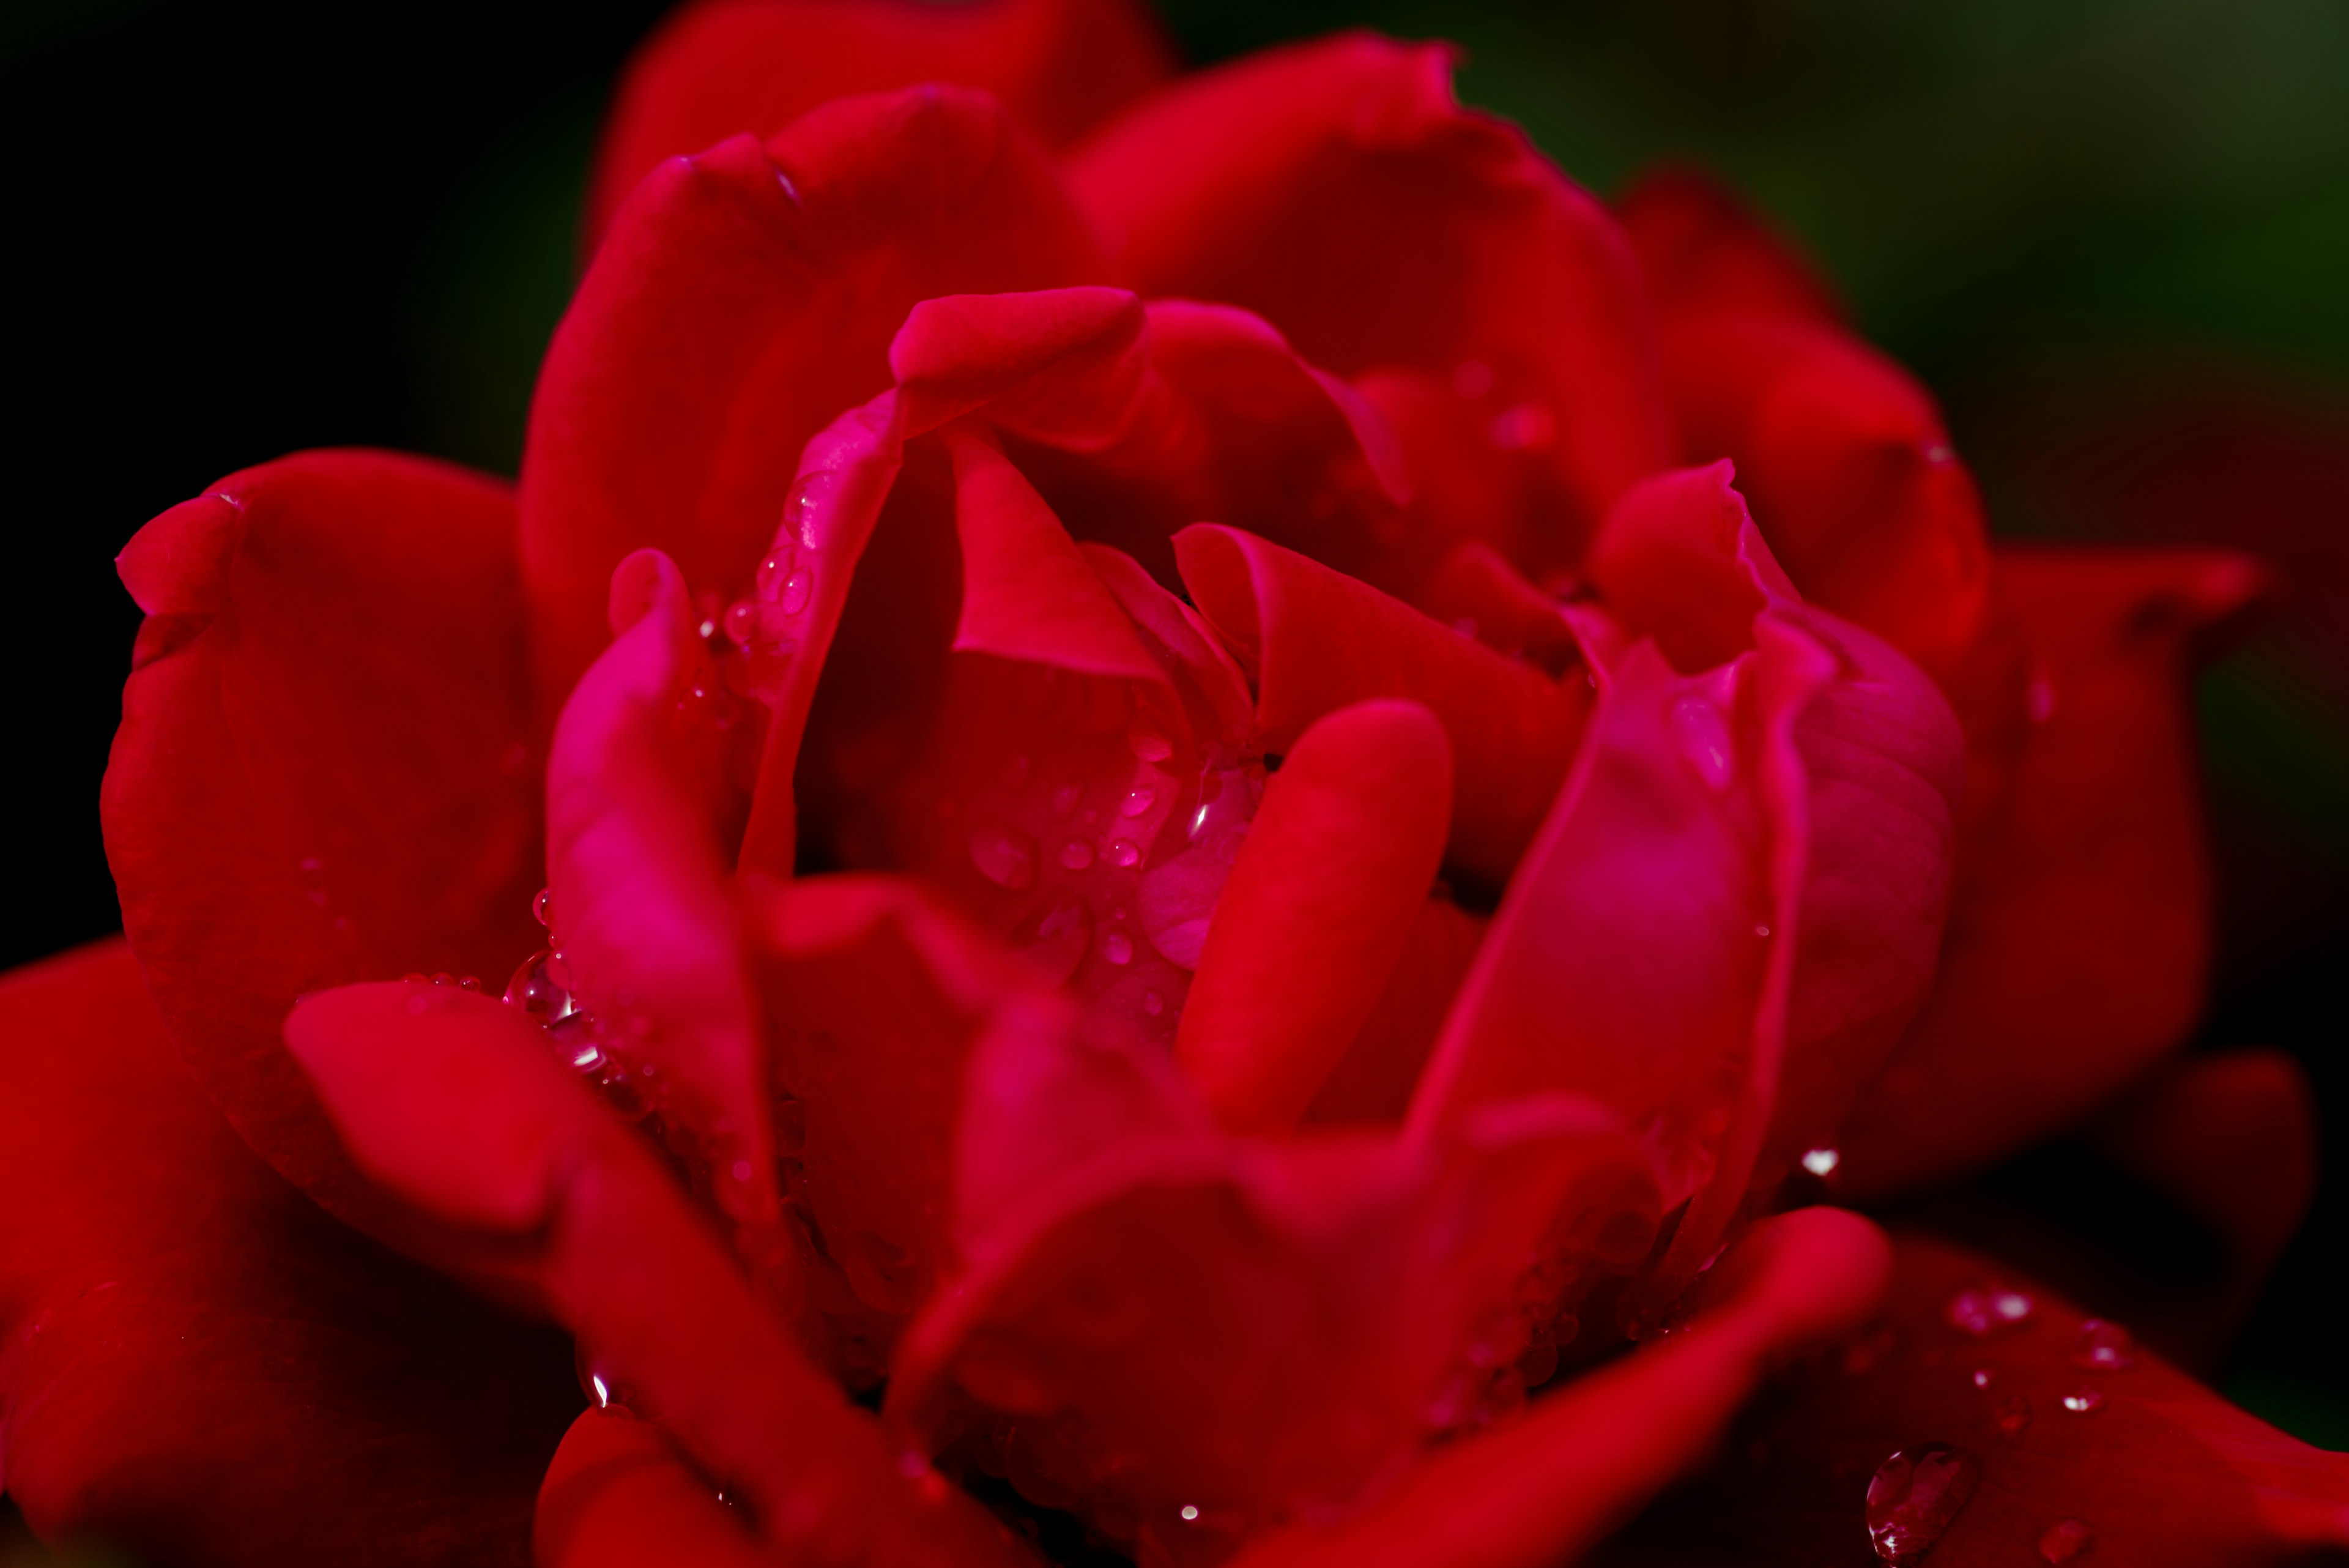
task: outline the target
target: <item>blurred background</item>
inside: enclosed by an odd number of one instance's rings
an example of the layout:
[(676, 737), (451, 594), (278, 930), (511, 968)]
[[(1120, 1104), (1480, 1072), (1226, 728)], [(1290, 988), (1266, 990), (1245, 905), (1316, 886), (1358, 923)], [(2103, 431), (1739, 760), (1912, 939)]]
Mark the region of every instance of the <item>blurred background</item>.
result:
[[(1168, 0), (1167, 22), (1194, 64), (1350, 23), (1464, 43), (1463, 97), (1518, 119), (1568, 171), (1604, 194), (1660, 157), (1702, 161), (1751, 196), (1819, 258), (1866, 331), (1935, 389), (2007, 535), (2221, 541), (2261, 552), (2282, 569), (2288, 593), (2262, 630), (2206, 676), (2198, 691), (2221, 875), (2225, 946), (2206, 1043), (2276, 1042), (2297, 1051), (2320, 1085), (2336, 1147), (2349, 1139), (2349, 5), (2317, 0), (1556, 0), (1514, 6), (1494, 0)], [(136, 617), (110, 559), (143, 520), (233, 469), (306, 445), (363, 443), (418, 450), (512, 473), (537, 359), (572, 285), (579, 196), (599, 108), (624, 55), (665, 8), (654, 0), (278, 6), (185, 0), (11, 0), (0, 12), (0, 145), (10, 146), (7, 351), (14, 611), (5, 618), (12, 830), (0, 842), (0, 962), (21, 962), (117, 928), (95, 806)], [(2349, 1238), (2349, 1180), (2333, 1176), (2225, 1379), (2235, 1397), (2312, 1441), (2349, 1449), (2349, 1336), (2339, 1328), (2333, 1265)], [(2067, 1179), (2043, 1161), (2009, 1184), (2043, 1197)]]

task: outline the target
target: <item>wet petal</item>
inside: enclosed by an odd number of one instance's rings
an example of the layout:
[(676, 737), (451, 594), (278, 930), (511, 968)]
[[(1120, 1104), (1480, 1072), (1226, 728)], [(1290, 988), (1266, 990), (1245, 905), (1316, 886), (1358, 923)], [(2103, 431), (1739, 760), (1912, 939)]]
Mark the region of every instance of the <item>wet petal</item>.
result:
[(552, 940), (583, 1012), (557, 1025), (568, 1048), (607, 1056), (638, 1098), (689, 1143), (720, 1208), (743, 1227), (743, 1241), (755, 1257), (777, 1251), (777, 1211), (764, 1061), (754, 1007), (741, 965), (714, 800), (727, 800), (692, 765), (711, 723), (687, 697), (700, 644), (681, 577), (667, 558), (648, 550), (626, 560), (615, 576), (611, 608), (616, 639), (574, 688), (555, 731), (547, 774)]
[[(958, 1161), (964, 1172), (958, 1210), (974, 1269), (908, 1333), (886, 1414), (936, 1445), (963, 1435), (954, 1455), (1002, 1472), (1031, 1501), (1080, 1507), (1102, 1532), (1176, 1561), (1216, 1555), (1242, 1535), (1304, 1510), (1345, 1502), (1435, 1432), (1473, 1418), (1488, 1386), (1523, 1390), (1510, 1370), (1534, 1326), (1644, 1253), (1655, 1211), (1640, 1158), (1602, 1111), (1552, 1100), (1476, 1120), (1445, 1148), (1413, 1149), (1384, 1137), (1260, 1147), (1217, 1137), (1162, 1060), (1039, 1023), (991, 1033), (975, 1058)], [(1526, 1292), (1533, 1257), (1549, 1260), (1547, 1285)]]
[(634, 548), (658, 546), (678, 562), (691, 587), (721, 606), (745, 595), (792, 489), (802, 446), (837, 415), (889, 387), (889, 342), (916, 302), (953, 292), (1040, 287), (1091, 280), (1101, 266), (1047, 160), (990, 98), (968, 89), (934, 88), (830, 102), (760, 143), (740, 137), (654, 171), (618, 216), (552, 344), (534, 400), (522, 482), (523, 553), (542, 697), (557, 701), (605, 641), (604, 597), (610, 572)]
[(632, 187), (665, 158), (698, 152), (736, 133), (768, 134), (830, 99), (937, 81), (984, 88), (1000, 98), (1015, 119), (1048, 144), (1062, 145), (1171, 73), (1174, 65), (1160, 25), (1145, 8), (1119, 0), (998, 0), (957, 8), (895, 0), (846, 5), (814, 0), (705, 0), (679, 11), (639, 50), (619, 85), (590, 188), (588, 240), (599, 237)]
[(0, 1444), (7, 1495), (43, 1538), (94, 1534), (153, 1562), (321, 1562), (393, 1565), (443, 1556), (517, 1567), (528, 1562), (529, 1497), (575, 1402), (565, 1345), (388, 1253), (328, 1217), (244, 1148), (174, 1053), (128, 949), (111, 940), (18, 970), (0, 981), (0, 1050), (10, 1087), (0, 1112), (0, 1294), (8, 1303), (0, 1353)]
[[(1371, 1568), (1439, 1561), (1463, 1568), (1525, 1568), (1576, 1560), (1629, 1512), (1700, 1462), (1775, 1363), (1788, 1354), (1851, 1332), (1881, 1296), (1888, 1267), (1884, 1239), (1865, 1220), (1833, 1210), (1809, 1210), (1780, 1217), (1757, 1229), (1721, 1265), (1697, 1315), (1681, 1331), (1547, 1397), (1513, 1427), (1446, 1449), (1404, 1478), (1379, 1502), (1345, 1525), (1273, 1535), (1235, 1559), (1240, 1568), (1301, 1568), (1323, 1563)], [(1740, 1539), (1723, 1560), (1746, 1561), (1768, 1542)]]
[(1831, 288), (1791, 244), (1709, 175), (1697, 169), (1674, 166), (1646, 173), (1618, 197), (1614, 207), (1632, 246), (1648, 297), (1661, 316), (1673, 317), (1713, 312), (1768, 316), (1839, 325), (1845, 317)]
[(1742, 1199), (1774, 1111), (1795, 962), (1794, 931), (1808, 840), (1804, 768), (1793, 735), (1802, 711), (1836, 670), (1821, 645), (1776, 618), (1762, 619), (1754, 651), (1702, 677), (1675, 677), (1651, 642), (1640, 642), (1613, 670), (1565, 788), (1507, 892), (1417, 1092), (1409, 1126), (1429, 1137), (1475, 1107), (1542, 1092), (1584, 1095), (1614, 1107), (1645, 1138), (1669, 1207), (1693, 1197), (1663, 1274), (1666, 1288), (1686, 1282)]
[(2264, 586), (2259, 571), (2242, 557), (2213, 552), (2068, 552), (2007, 549), (2000, 553), (1999, 576), (2034, 663), (2025, 702), (2034, 714), (2000, 809), (1962, 849), (1940, 973), (1929, 1005), (1853, 1118), (1842, 1175), (1854, 1192), (1878, 1193), (1954, 1172), (2016, 1149), (2082, 1115), (2182, 1040), (2201, 1010), (2209, 958), (2209, 877), (2184, 689), (2198, 648), (2235, 622)]
[(620, 1568), (657, 1560), (689, 1563), (694, 1568), (756, 1568), (766, 1562), (750, 1530), (655, 1425), (607, 1408), (591, 1408), (578, 1416), (555, 1453), (539, 1494), (533, 1528), (535, 1562), (543, 1568)]
[[(1997, 1263), (1921, 1234), (1901, 1235), (1880, 1328), (1803, 1374), (1783, 1398), (1760, 1407), (1699, 1484), (1668, 1497), (1597, 1560), (1612, 1563), (1806, 1563), (1867, 1556), (1870, 1478), (1889, 1455), (1925, 1444), (1949, 1445), (1979, 1465), (1980, 1482), (1930, 1548), (1929, 1563), (2030, 1562), (2049, 1531), (2069, 1520), (2086, 1526), (2098, 1560), (2161, 1565), (2299, 1562), (2349, 1541), (2349, 1463), (2278, 1433), (2147, 1355), (2126, 1369), (2085, 1370), (2080, 1364), (2082, 1313)], [(1951, 1324), (1951, 1303), (1992, 1280), (2030, 1301), (2024, 1321), (1985, 1340)]]
[(1144, 293), (1232, 302), (1263, 315), (1315, 363), (1346, 375), (1387, 366), (1470, 380), (1494, 462), (1511, 465), (1521, 506), (1547, 509), (1556, 548), (1594, 522), (1624, 484), (1663, 462), (1667, 450), (1645, 314), (1629, 247), (1605, 209), (1541, 158), (1513, 126), (1460, 108), (1450, 90), (1451, 51), (1355, 34), (1264, 52), (1184, 80), (1113, 121), (1077, 154), (1071, 180), (1120, 265)]
[(1226, 1128), (1269, 1135), (1292, 1128), (1367, 1023), (1419, 919), (1441, 858), (1451, 815), (1451, 753), (1440, 722), (1416, 703), (1387, 701), (1354, 704), (1319, 720), (1299, 738), (1271, 781), (1218, 902), (1175, 1041), (1175, 1059)]
[(1457, 783), (1448, 861), (1465, 872), (1495, 884), (1506, 879), (1564, 778), (1582, 722), (1587, 690), (1579, 680), (1562, 683), (1495, 653), (1367, 585), (1269, 542), (1230, 527), (1199, 524), (1177, 536), (1177, 554), (1190, 594), (1256, 682), (1260, 740), (1267, 752), (1282, 753), (1318, 718), (1349, 703), (1379, 697), (1406, 698), (1434, 711), (1451, 739)]
[[(554, 1054), (544, 1032), (518, 1009), (459, 992), (393, 983), (351, 987), (306, 998), (287, 1023), (287, 1039), (368, 1173), (413, 1201), (446, 1204), (483, 1166), (473, 1142), (497, 1145), (495, 1199), (450, 1215), (475, 1222), (527, 1213), (508, 1233), (535, 1255), (599, 1394), (660, 1422), (708, 1477), (749, 1502), (766, 1548), (830, 1560), (890, 1556), (911, 1563), (1019, 1563), (1024, 1555), (968, 1500), (904, 1475), (879, 1428), (801, 1355), (782, 1320), (759, 1297), (647, 1147), (594, 1102)], [(476, 1080), (496, 1087), (439, 1127), (414, 1114), (433, 1090)], [(511, 1199), (524, 1191), (539, 1197), (534, 1213)]]
[(493, 987), (535, 943), (529, 902), (539, 882), (538, 758), (532, 743), (511, 495), (493, 483), (435, 462), (360, 452), (317, 452), (242, 472), (155, 520), (126, 546), (119, 568), (147, 612), (100, 805), (127, 929), (176, 1046), (253, 1147), (335, 1211), (387, 1235), (399, 1223), (351, 1172), (277, 1033), (296, 994), (322, 986), (416, 971), (483, 977)]

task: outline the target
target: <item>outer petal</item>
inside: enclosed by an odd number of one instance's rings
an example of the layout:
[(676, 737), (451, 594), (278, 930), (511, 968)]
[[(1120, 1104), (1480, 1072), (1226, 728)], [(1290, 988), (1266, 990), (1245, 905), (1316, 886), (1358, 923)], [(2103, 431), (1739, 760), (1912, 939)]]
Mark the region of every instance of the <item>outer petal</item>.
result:
[[(2156, 1568), (2306, 1562), (2349, 1542), (2349, 1459), (2312, 1449), (2266, 1426), (2138, 1350), (2126, 1368), (2113, 1364), (2111, 1334), (2083, 1343), (2081, 1313), (1990, 1261), (1915, 1233), (1901, 1237), (1882, 1326), (1797, 1380), (1788, 1397), (1764, 1407), (1701, 1485), (1667, 1499), (1599, 1559), (1608, 1563), (1799, 1563), (1868, 1559), (1871, 1479), (1893, 1453), (1935, 1443), (1951, 1446), (1978, 1467), (1970, 1499), (1921, 1550), (1933, 1568), (2033, 1561), (2145, 1563)], [(2021, 1294), (2033, 1307), (2020, 1328), (1981, 1339), (1952, 1324), (1951, 1302), (1991, 1282)], [(2082, 1351), (2099, 1341), (2108, 1348), (2104, 1367)]]
[(1449, 90), (1450, 51), (1356, 34), (1268, 51), (1189, 78), (1112, 123), (1077, 157), (1071, 178), (1115, 257), (1143, 292), (1238, 303), (1273, 321), (1311, 361), (1349, 375), (1381, 366), (1419, 371), (1471, 393), (1524, 505), (1550, 508), (1553, 554), (1594, 522), (1623, 485), (1665, 461), (1666, 444), (1643, 306), (1629, 247), (1603, 208), (1541, 158), (1512, 126), (1461, 109)]
[(518, 1324), (347, 1231), (254, 1158), (213, 1112), (171, 1049), (127, 948), (109, 941), (45, 961), (0, 981), (0, 1052), (10, 1087), (0, 1111), (0, 1438), (6, 1492), (43, 1537), (93, 1533), (160, 1563), (524, 1563), (530, 1496), (576, 1399), (561, 1339)]
[(2001, 582), (2038, 662), (2029, 699), (2035, 717), (2002, 806), (1961, 865), (1939, 982), (1925, 1012), (1850, 1122), (1843, 1173), (1851, 1192), (1876, 1194), (1954, 1172), (2021, 1147), (2088, 1110), (2184, 1038), (2200, 1010), (2209, 959), (2209, 888), (2191, 743), (2181, 688), (2196, 643), (2240, 613), (2262, 587), (2257, 569), (2240, 557), (2210, 552), (2075, 552), (2009, 550), (2000, 554)]
[[(1257, 1543), (1237, 1560), (1238, 1568), (1299, 1568), (1324, 1564), (1367, 1568), (1442, 1562), (1451, 1568), (1529, 1568), (1572, 1561), (1665, 1485), (1697, 1464), (1775, 1362), (1788, 1354), (1851, 1332), (1882, 1294), (1888, 1262), (1884, 1240), (1866, 1220), (1832, 1210), (1808, 1210), (1768, 1221), (1724, 1261), (1693, 1321), (1663, 1342), (1590, 1375), (1541, 1402), (1518, 1424), (1442, 1451), (1357, 1519), (1337, 1527), (1286, 1532)], [(1756, 1542), (1737, 1542), (1723, 1561), (1748, 1561)]]
[(1635, 254), (1647, 295), (1659, 314), (1671, 318), (1712, 313), (1754, 315), (1840, 325), (1845, 316), (1827, 284), (1793, 245), (1708, 175), (1693, 168), (1666, 167), (1643, 175), (1618, 197), (1614, 205)]
[(662, 166), (636, 193), (595, 259), (550, 348), (533, 404), (522, 481), (523, 555), (543, 697), (557, 701), (603, 643), (605, 585), (620, 559), (638, 546), (659, 546), (719, 605), (745, 591), (789, 496), (801, 447), (834, 415), (887, 388), (889, 340), (915, 302), (959, 291), (1040, 287), (1090, 280), (1101, 265), (1044, 157), (990, 99), (968, 89), (931, 88), (829, 103), (761, 144), (743, 137)]
[[(518, 1009), (446, 990), (391, 984), (348, 988), (307, 998), (288, 1022), (287, 1037), (369, 1174), (461, 1224), (504, 1218), (510, 1236), (536, 1249), (598, 1393), (657, 1418), (714, 1481), (746, 1499), (769, 1553), (802, 1553), (809, 1560), (1013, 1564), (1026, 1559), (992, 1521), (948, 1489), (904, 1474), (877, 1427), (800, 1355), (781, 1321), (767, 1309), (651, 1153), (572, 1081), (541, 1030)], [(440, 1125), (413, 1114), (426, 1092), (452, 1081), (481, 1083), (486, 1091)]]
[(1528, 666), (1508, 659), (1353, 578), (1237, 528), (1201, 524), (1179, 535), (1175, 546), (1187, 589), (1255, 681), (1257, 696), (1257, 723), (1266, 750), (1281, 753), (1319, 717), (1350, 702), (1380, 696), (1421, 702), (1443, 722), (1452, 744), (1457, 777), (1448, 861), (1471, 875), (1497, 885), (1506, 879), (1567, 773), (1588, 700), (1585, 682), (1555, 680)]
[(532, 1532), (540, 1568), (627, 1568), (657, 1560), (688, 1564), (693, 1568), (757, 1568), (767, 1562), (748, 1525), (712, 1491), (676, 1447), (656, 1426), (631, 1418), (624, 1409), (591, 1408), (575, 1420), (554, 1455), (540, 1493)]
[(379, 1231), (398, 1223), (351, 1173), (277, 1033), (296, 994), (323, 986), (419, 970), (500, 978), (533, 945), (529, 900), (539, 883), (538, 813), (510, 496), (492, 483), (437, 464), (386, 454), (327, 451), (243, 471), (154, 521), (126, 546), (119, 566), (147, 614), (101, 799), (108, 847), (129, 934), (176, 1046), (249, 1144), (331, 1208)]
[(1174, 60), (1156, 18), (1128, 0), (999, 0), (952, 8), (896, 0), (701, 0), (678, 11), (639, 51), (621, 81), (590, 185), (587, 234), (592, 246), (634, 185), (665, 158), (698, 152), (736, 133), (771, 133), (829, 99), (939, 80), (984, 88), (998, 96), (1026, 128), (1050, 144), (1064, 143), (1173, 72)]

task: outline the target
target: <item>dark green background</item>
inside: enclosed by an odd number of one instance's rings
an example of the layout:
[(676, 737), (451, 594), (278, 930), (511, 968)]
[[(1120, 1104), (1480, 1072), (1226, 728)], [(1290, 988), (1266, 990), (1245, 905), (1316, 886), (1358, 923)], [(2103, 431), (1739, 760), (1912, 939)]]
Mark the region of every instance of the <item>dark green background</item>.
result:
[[(1195, 63), (1350, 23), (1464, 43), (1464, 97), (1517, 119), (1570, 172), (1604, 192), (1660, 156), (1702, 160), (1758, 200), (1820, 257), (1865, 329), (1940, 392), (2005, 533), (2115, 535), (2136, 525), (2129, 512), (2074, 507), (2046, 475), (2075, 439), (2096, 446), (2104, 478), (2176, 450), (2113, 416), (2132, 397), (2215, 398), (2248, 428), (2197, 503), (2159, 508), (2147, 533), (2251, 542), (2282, 560), (2291, 594), (2269, 628), (2202, 682), (2228, 939), (2209, 1041), (2279, 1041), (2310, 1064), (2335, 1126), (2349, 1125), (2343, 995), (2349, 943), (2349, 7), (2333, 0), (1617, 0), (1617, 4), (1266, 4), (1177, 0), (1168, 20)], [(0, 144), (9, 148), (7, 289), (14, 613), (5, 622), (14, 832), (0, 836), (0, 962), (37, 956), (114, 927), (94, 803), (136, 616), (111, 580), (109, 557), (145, 518), (231, 469), (307, 444), (367, 443), (424, 450), (511, 472), (536, 360), (571, 285), (578, 195), (599, 104), (620, 59), (660, 8), (638, 4), (290, 7), (146, 0), (18, 0), (0, 16)], [(2344, 1183), (2333, 1181), (2247, 1340), (2231, 1391), (2312, 1440), (2349, 1448), (2349, 1340), (2338, 1330), (2332, 1263), (2349, 1231)]]

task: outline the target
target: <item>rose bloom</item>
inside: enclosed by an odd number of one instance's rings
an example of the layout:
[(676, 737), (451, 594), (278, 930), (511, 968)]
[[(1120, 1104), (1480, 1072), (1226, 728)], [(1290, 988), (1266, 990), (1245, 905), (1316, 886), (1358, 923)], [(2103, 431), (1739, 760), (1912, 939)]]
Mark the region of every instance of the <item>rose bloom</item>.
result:
[[(233, 474), (140, 531), (119, 569), (145, 614), (102, 805), (127, 933), (0, 981), (0, 1480), (40, 1537), (101, 1536), (159, 1563), (1314, 1564), (2268, 1563), (2349, 1545), (2349, 1466), (2260, 1424), (2175, 1369), (2239, 1316), (2308, 1201), (2314, 1150), (2305, 1085), (2276, 1053), (2174, 1055), (2201, 1006), (2210, 933), (2184, 680), (2262, 590), (2261, 569), (2226, 553), (1997, 546), (1930, 396), (1851, 332), (1828, 288), (1765, 226), (1696, 174), (1661, 173), (1605, 206), (1450, 89), (1447, 50), (1349, 34), (1178, 77), (1154, 21), (1120, 0), (993, 0), (972, 7), (701, 0), (650, 41), (625, 79), (594, 174), (585, 273), (541, 373), (518, 487), (392, 453), (315, 451)], [(2224, 1300), (2131, 1335), (1984, 1252), (1861, 1216), (2080, 1126), (2106, 1161), (2212, 1231)]]

